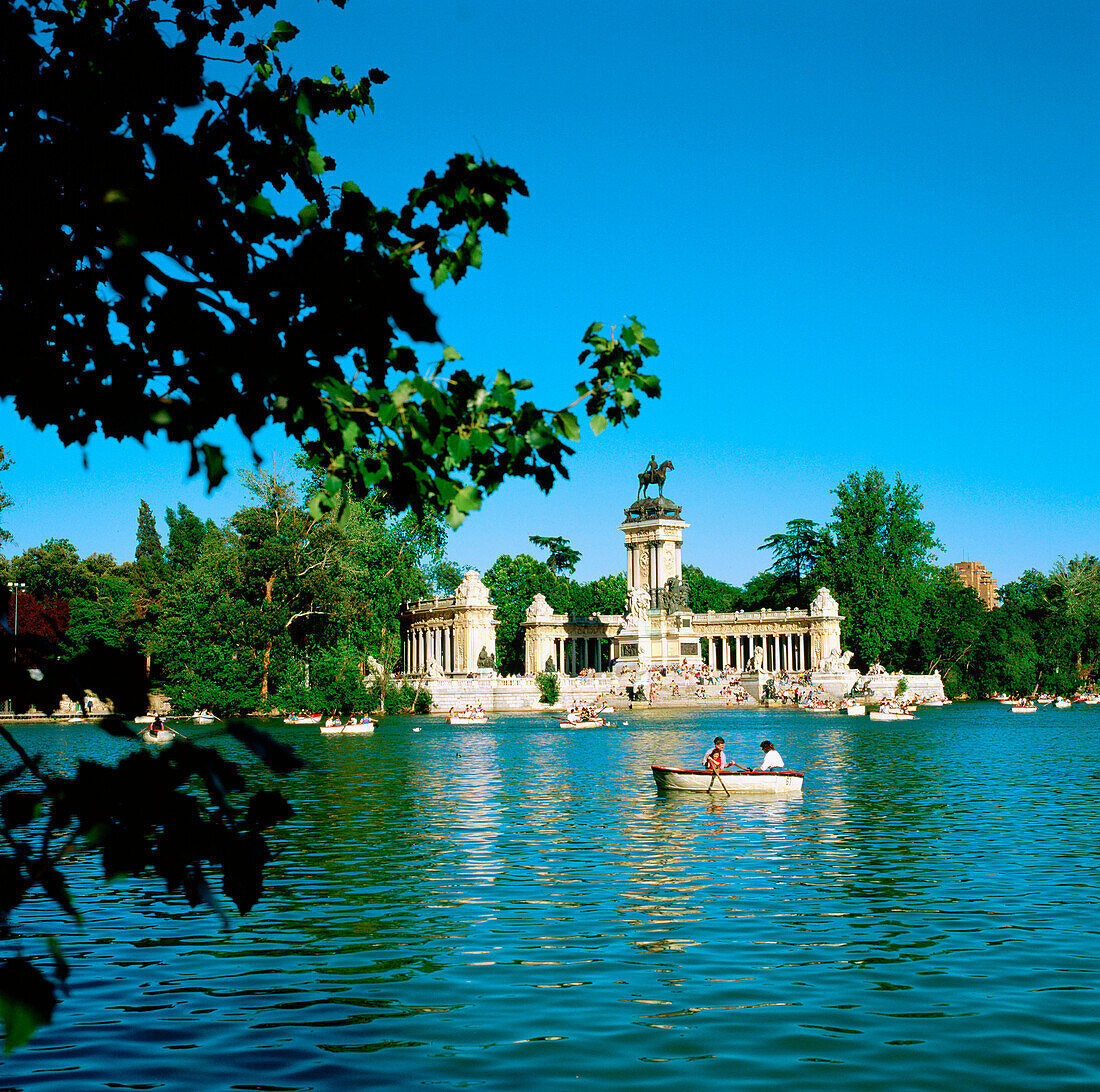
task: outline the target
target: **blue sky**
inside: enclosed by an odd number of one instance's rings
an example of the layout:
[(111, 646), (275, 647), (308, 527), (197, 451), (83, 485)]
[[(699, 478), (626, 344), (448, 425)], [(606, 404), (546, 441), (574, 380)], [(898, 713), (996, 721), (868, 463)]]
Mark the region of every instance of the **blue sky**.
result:
[[(875, 466), (919, 485), (948, 561), (982, 560), (1000, 582), (1100, 546), (1100, 478), (1097, 453), (1100, 214), (1100, 7), (1094, 3), (779, 2), (399, 3), (350, 1), (345, 11), (298, 1), (278, 10), (303, 30), (287, 52), (298, 74), (322, 74), (334, 62), (355, 75), (375, 66), (389, 73), (372, 118), (326, 126), (321, 147), (338, 158), (333, 183), (354, 177), (377, 202), (392, 204), (457, 151), (476, 151), (517, 169), (532, 195), (513, 204), (510, 236), (487, 241), (483, 270), (431, 296), (443, 333), (471, 370), (532, 378), (538, 402), (556, 408), (571, 401), (581, 335), (589, 323), (637, 315), (662, 347), (656, 364), (665, 392), (629, 427), (582, 439), (570, 475), (548, 498), (526, 482), (506, 485), (452, 537), (450, 556), (484, 571), (500, 553), (535, 552), (528, 535), (563, 535), (582, 553), (581, 580), (623, 568), (620, 522), (650, 455), (674, 461), (665, 493), (684, 507), (685, 560), (738, 585), (769, 563), (757, 546), (796, 516), (827, 522), (842, 477)], [(138, 498), (158, 514), (182, 500), (201, 515), (224, 520), (243, 500), (235, 483), (207, 497), (200, 482), (186, 482), (187, 453), (158, 444), (93, 442), (85, 456), (36, 433), (0, 404), (0, 442), (17, 464), (0, 482), (17, 503), (3, 515), (20, 551), (54, 536), (125, 559), (133, 556)], [(257, 440), (267, 465), (289, 470), (293, 449), (270, 432)]]

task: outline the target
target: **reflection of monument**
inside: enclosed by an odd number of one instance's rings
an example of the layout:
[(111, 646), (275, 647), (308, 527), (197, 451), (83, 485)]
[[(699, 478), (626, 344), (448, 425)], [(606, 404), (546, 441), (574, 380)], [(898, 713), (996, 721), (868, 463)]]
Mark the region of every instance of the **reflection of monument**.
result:
[[(617, 672), (679, 664), (686, 660), (690, 664), (700, 664), (700, 643), (692, 628), (692, 616), (687, 587), (683, 580), (681, 553), (683, 531), (688, 525), (680, 517), (681, 508), (665, 498), (663, 492), (667, 472), (674, 469), (670, 460), (660, 463), (652, 456), (649, 464), (639, 476), (638, 499), (625, 510), (626, 521), (619, 528), (624, 532), (627, 555), (627, 587), (626, 616), (614, 639), (614, 656)], [(651, 485), (657, 488), (657, 497), (646, 496)]]

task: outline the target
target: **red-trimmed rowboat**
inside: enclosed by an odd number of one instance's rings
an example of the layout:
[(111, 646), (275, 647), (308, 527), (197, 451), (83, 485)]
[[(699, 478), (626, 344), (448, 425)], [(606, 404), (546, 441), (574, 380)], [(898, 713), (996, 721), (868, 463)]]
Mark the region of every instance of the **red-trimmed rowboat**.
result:
[(667, 767), (654, 765), (652, 769), (653, 776), (659, 789), (741, 794), (802, 793), (803, 772), (788, 770), (748, 771), (735, 771), (723, 770), (720, 776), (704, 770)]

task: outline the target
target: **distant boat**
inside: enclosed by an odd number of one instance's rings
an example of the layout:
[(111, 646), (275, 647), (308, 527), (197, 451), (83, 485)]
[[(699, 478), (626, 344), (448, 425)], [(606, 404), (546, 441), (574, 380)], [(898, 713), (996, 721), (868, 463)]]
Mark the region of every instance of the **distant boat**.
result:
[(853, 700), (848, 700), (844, 706), (844, 710), (848, 716), (862, 716), (866, 714), (867, 710), (865, 705)]
[(658, 789), (704, 792), (722, 794), (755, 794), (802, 793), (803, 772), (783, 770), (722, 772), (717, 774), (704, 770), (654, 766), (650, 767)]
[(1032, 713), (1037, 711), (1038, 706), (1032, 701), (1022, 700), (1010, 706), (1010, 711), (1014, 713)]
[(1073, 703), (1069, 699), (1062, 697), (1058, 697), (1054, 702), (1054, 707), (1058, 709), (1066, 709), (1071, 708)]
[(323, 719), (321, 714), (291, 714), (283, 718), (283, 724), (318, 724)]
[(606, 726), (607, 722), (601, 717), (592, 717), (584, 719), (579, 718), (575, 719), (566, 719), (559, 722), (561, 727), (572, 728), (590, 728)]

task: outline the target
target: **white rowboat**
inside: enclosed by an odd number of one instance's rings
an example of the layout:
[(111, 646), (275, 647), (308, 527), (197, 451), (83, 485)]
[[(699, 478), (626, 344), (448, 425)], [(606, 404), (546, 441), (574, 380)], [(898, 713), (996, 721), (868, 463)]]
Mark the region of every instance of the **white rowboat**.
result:
[(779, 770), (759, 771), (724, 771), (719, 775), (704, 770), (651, 766), (658, 789), (705, 792), (724, 794), (758, 794), (802, 793), (803, 775), (800, 771)]
[(871, 711), (868, 715), (870, 720), (877, 721), (905, 721), (915, 719), (913, 714), (879, 710), (877, 711)]
[(375, 732), (376, 723), (372, 721), (360, 722), (350, 723), (346, 725), (322, 725), (320, 730), (322, 734), (337, 735), (368, 734)]

